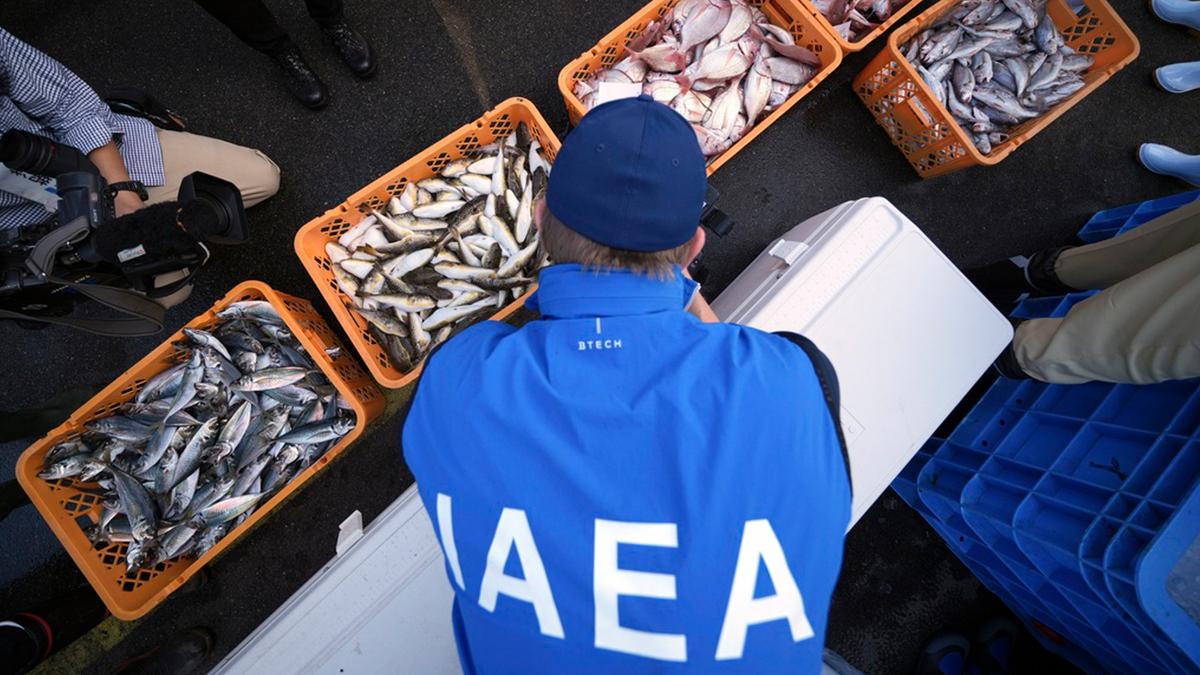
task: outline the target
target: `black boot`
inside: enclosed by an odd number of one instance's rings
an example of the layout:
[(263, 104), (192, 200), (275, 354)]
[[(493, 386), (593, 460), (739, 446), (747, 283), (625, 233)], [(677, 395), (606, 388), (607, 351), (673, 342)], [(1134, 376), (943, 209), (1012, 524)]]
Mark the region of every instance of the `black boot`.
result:
[(997, 297), (1006, 294), (1032, 293), (1046, 295), (1071, 293), (1076, 290), (1060, 281), (1054, 271), (1055, 264), (1060, 255), (1071, 247), (1062, 247), (1041, 251), (1028, 258), (1017, 256), (967, 271), (966, 275), (982, 292), (990, 297)]
[(361, 34), (355, 31), (345, 22), (322, 26), (322, 31), (332, 43), (342, 60), (356, 76), (366, 79), (372, 76), (375, 72), (376, 64), (372, 50), (369, 44)]
[(289, 44), (271, 56), (284, 72), (285, 76), (285, 83), (289, 91), (305, 106), (315, 110), (324, 107), (328, 101), (328, 93), (326, 87), (304, 59), (298, 47), (293, 44)]

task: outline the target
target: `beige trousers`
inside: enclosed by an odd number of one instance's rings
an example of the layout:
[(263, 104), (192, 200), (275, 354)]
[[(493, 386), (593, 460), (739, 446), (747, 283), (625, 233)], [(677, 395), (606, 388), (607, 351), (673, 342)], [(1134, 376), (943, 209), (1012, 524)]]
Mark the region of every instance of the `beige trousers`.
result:
[[(279, 189), (280, 168), (261, 151), (237, 145), (217, 139), (188, 133), (156, 129), (162, 152), (165, 182), (162, 186), (148, 187), (148, 205), (175, 199), (183, 178), (194, 171), (200, 171), (232, 182), (239, 188), (245, 207), (249, 208), (274, 195)], [(191, 284), (156, 301), (168, 308), (180, 304), (190, 296), (192, 288)], [(160, 275), (155, 280), (157, 288), (185, 277), (187, 270)]]
[(237, 185), (242, 195), (244, 206), (249, 208), (267, 199), (279, 190), (280, 168), (261, 151), (237, 145), (217, 139), (188, 133), (156, 129), (162, 152), (165, 180), (164, 186), (148, 187), (150, 204), (174, 199), (183, 178), (196, 170), (230, 181)]
[(1073, 307), (1065, 318), (1028, 320), (1018, 327), (1014, 341), (1015, 355), (1024, 372), (1041, 381), (1062, 384), (1076, 384), (1091, 381), (1141, 384), (1200, 377), (1200, 200), (1163, 215), (1113, 239), (1070, 249), (1060, 256), (1054, 269), (1060, 280), (1073, 288), (1104, 290)]

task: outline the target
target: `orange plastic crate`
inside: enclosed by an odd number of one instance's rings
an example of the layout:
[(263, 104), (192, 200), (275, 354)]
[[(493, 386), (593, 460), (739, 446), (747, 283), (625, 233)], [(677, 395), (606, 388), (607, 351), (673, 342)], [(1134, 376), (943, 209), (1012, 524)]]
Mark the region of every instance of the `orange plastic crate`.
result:
[(345, 349), (335, 360), (323, 350), (342, 345), (308, 301), (276, 292), (260, 281), (247, 281), (234, 288), (208, 311), (189, 322), (186, 327), (207, 329), (217, 323), (216, 311), (240, 300), (265, 300), (271, 303), (320, 369), (352, 407), (358, 420), (355, 428), (232, 531), (199, 559), (178, 559), (128, 575), (124, 563), (125, 543), (93, 545), (79, 524), (97, 522), (100, 513), (99, 496), (80, 490), (81, 484), (73, 479), (47, 481), (37, 477), (46, 454), (57, 443), (80, 435), (85, 423), (114, 413), (124, 403), (132, 399), (148, 379), (183, 359), (172, 343), (183, 339), (182, 329), (169, 338), (23, 453), (16, 466), (16, 477), (36, 507), (113, 615), (123, 620), (134, 620), (146, 614), (270, 513), (361, 436), (368, 423), (382, 412), (385, 402), (382, 392)]
[[(795, 38), (796, 43), (809, 48), (821, 58), (821, 67), (813, 78), (794, 93), (778, 108), (760, 120), (736, 143), (708, 163), (707, 172), (709, 176), (744, 148), (826, 78), (842, 61), (842, 52), (835, 39), (812, 15), (812, 10), (803, 8), (797, 0), (748, 0), (749, 4), (761, 9), (773, 24), (786, 28)], [(678, 4), (680, 0), (653, 0), (599, 41), (597, 45), (565, 66), (559, 74), (558, 83), (571, 123), (576, 126), (587, 111), (573, 90), (575, 82), (585, 79), (598, 70), (607, 68), (624, 58), (627, 45), (642, 33), (649, 23), (662, 18), (667, 12)]]
[(997, 164), (1136, 58), (1141, 48), (1137, 38), (1105, 0), (1084, 0), (1084, 7), (1078, 15), (1062, 0), (1049, 0), (1048, 12), (1067, 44), (1080, 53), (1092, 55), (1096, 62), (1083, 77), (1086, 86), (1042, 116), (1012, 128), (1010, 140), (993, 147), (993, 151), (986, 156), (978, 150), (967, 134), (954, 120), (945, 105), (938, 101), (916, 70), (902, 55), (901, 46), (958, 4), (961, 0), (943, 0), (891, 35), (886, 46), (853, 81), (855, 91), (923, 179), (972, 166)]
[(860, 51), (900, 21), (916, 7), (923, 0), (911, 0), (873, 30), (855, 41), (849, 41), (843, 38), (825, 16), (813, 5), (811, 0), (797, 0), (797, 2), (813, 15), (817, 21), (831, 36), (839, 46), (844, 54)]
[[(398, 369), (368, 329), (369, 324), (358, 314), (349, 297), (342, 293), (333, 275), (330, 262), (324, 246), (355, 225), (373, 209), (381, 209), (392, 196), (398, 196), (410, 181), (419, 181), (436, 175), (450, 162), (469, 155), (480, 147), (509, 136), (522, 121), (542, 147), (544, 159), (552, 163), (559, 148), (559, 141), (535, 106), (524, 98), (509, 98), (475, 121), (465, 125), (360, 190), (341, 205), (310, 221), (297, 232), (294, 242), (295, 251), (373, 376), (381, 384), (390, 388), (403, 388), (420, 376), (423, 361), (407, 372)], [(501, 309), (489, 320), (503, 320), (519, 308), (537, 285)]]

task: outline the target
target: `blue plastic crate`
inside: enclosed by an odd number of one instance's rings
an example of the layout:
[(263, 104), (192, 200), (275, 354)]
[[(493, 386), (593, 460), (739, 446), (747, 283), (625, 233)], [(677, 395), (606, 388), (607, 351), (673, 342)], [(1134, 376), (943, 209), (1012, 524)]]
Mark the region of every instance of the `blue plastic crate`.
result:
[[(1069, 386), (998, 379), (946, 440), (930, 440), (893, 484), (896, 491), (925, 518), (981, 582), (1010, 606), (1046, 646), (1090, 672), (1200, 673), (1200, 389), (1200, 380), (1137, 386), (1097, 383)], [(1079, 234), (1090, 242), (1121, 233), (1200, 197), (1199, 191), (1100, 212)], [(1093, 293), (1076, 293), (1063, 297), (1025, 299), (1012, 314), (1024, 318), (1060, 317)]]
[(1078, 237), (1088, 243), (1107, 239), (1125, 232), (1174, 209), (1200, 199), (1200, 190), (1177, 194), (1163, 198), (1136, 203), (1101, 211), (1095, 214), (1079, 232)]

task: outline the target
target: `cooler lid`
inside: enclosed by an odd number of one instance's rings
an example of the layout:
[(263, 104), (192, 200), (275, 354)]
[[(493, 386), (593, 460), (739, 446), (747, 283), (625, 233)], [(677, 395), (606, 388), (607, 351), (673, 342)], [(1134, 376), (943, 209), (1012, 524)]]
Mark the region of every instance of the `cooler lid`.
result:
[(805, 334), (829, 357), (838, 372), (842, 399), (841, 420), (849, 451), (854, 485), (852, 525), (873, 503), (1013, 337), (1011, 325), (912, 222), (884, 198), (869, 198), (847, 203), (806, 220), (771, 245), (713, 303), (714, 312), (725, 320), (772, 332), (787, 331)]

